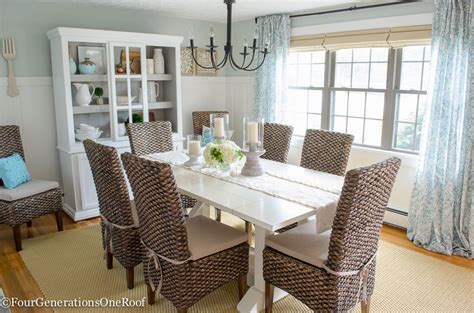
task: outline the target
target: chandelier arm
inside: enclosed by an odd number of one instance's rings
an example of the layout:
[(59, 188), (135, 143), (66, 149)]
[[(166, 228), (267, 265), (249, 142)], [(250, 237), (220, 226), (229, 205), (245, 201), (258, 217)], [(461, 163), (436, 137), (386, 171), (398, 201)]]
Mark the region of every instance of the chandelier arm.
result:
[(236, 61), (234, 59), (232, 53), (230, 56), (230, 63), (233, 69), (236, 69), (243, 70), (244, 68), (238, 65)]
[(242, 68), (241, 70), (248, 71), (248, 72), (253, 71), (255, 71), (259, 69), (263, 64), (266, 58), (266, 55), (269, 53), (264, 53), (264, 56), (262, 60), (259, 65), (254, 68), (250, 69), (246, 68)]
[(215, 68), (216, 70), (220, 69), (225, 66), (228, 55), (226, 52), (222, 60), (216, 65), (214, 57), (214, 52), (216, 52), (217, 51), (211, 50), (210, 53), (211, 63), (214, 69)]
[(252, 56), (250, 62), (244, 67), (242, 68), (246, 69), (253, 63), (255, 55), (255, 49), (253, 49)]
[(201, 65), (197, 60), (194, 54), (194, 49), (192, 49), (192, 54), (191, 52), (193, 60), (199, 67), (200, 67), (204, 69), (217, 69), (214, 67), (210, 67)]

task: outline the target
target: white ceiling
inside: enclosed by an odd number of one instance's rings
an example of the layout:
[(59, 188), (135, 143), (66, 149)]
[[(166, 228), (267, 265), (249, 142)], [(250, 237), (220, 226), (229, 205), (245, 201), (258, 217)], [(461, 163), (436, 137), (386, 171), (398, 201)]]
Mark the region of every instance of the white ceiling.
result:
[[(96, 5), (130, 9), (152, 10), (158, 12), (163, 15), (202, 20), (218, 22), (226, 22), (226, 8), (222, 0), (35, 0), (39, 2), (60, 3), (73, 3), (87, 5)], [(249, 19), (259, 16), (278, 13), (291, 13), (311, 10), (312, 11), (323, 10), (337, 6), (347, 6), (359, 3), (369, 3), (375, 1), (331, 0), (237, 0), (233, 7), (233, 21), (237, 21)]]

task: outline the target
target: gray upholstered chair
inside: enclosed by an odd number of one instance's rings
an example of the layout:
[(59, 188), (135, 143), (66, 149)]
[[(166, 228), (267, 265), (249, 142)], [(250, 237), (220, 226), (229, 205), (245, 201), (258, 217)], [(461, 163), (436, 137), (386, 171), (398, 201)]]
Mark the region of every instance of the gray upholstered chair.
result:
[(138, 219), (134, 205), (130, 200), (125, 178), (121, 163), (119, 157), (115, 148), (99, 144), (91, 140), (86, 140), (83, 142), (90, 165), (99, 201), (99, 208), (101, 216), (102, 240), (104, 250), (106, 254), (106, 264), (108, 269), (113, 268), (113, 257), (126, 269), (127, 285), (129, 289), (134, 289), (134, 267), (142, 262), (143, 254), (143, 249), (140, 243), (140, 239), (138, 229)]
[(334, 132), (325, 130), (307, 129), (304, 140), (300, 165), (303, 167), (340, 176), (344, 176), (346, 169), (352, 144), (354, 137), (350, 134)]
[(266, 284), (266, 312), (272, 312), (273, 294), (273, 285), (285, 290), (316, 312), (331, 312), (350, 311), (357, 303), (362, 302), (362, 312), (368, 312), (370, 300), (374, 288), (377, 247), (384, 214), (400, 164), (400, 159), (392, 158), (367, 167), (350, 170), (346, 175), (343, 188), (337, 208), (332, 229), (317, 235), (315, 221), (309, 222), (280, 234), (267, 237), (264, 252), (264, 277)]
[[(162, 153), (174, 150), (172, 134), (172, 127), (170, 121), (155, 121), (157, 122), (131, 123), (127, 124), (127, 130), (129, 138), (132, 154), (139, 156), (155, 153)], [(196, 200), (186, 195), (181, 195), (184, 208), (191, 208), (196, 204)]]
[(142, 243), (145, 248), (146, 255), (143, 261), (145, 280), (147, 284), (149, 305), (154, 303), (156, 290), (172, 303), (179, 312), (184, 312), (194, 304), (213, 291), (225, 284), (235, 279), (239, 281), (239, 297), (243, 296), (246, 290), (246, 277), (248, 270), (249, 249), (246, 234), (231, 227), (202, 216), (193, 217), (186, 220), (184, 215), (172, 170), (170, 165), (143, 159), (128, 153), (123, 153), (122, 158), (135, 198), (139, 221), (139, 229)]
[[(21, 225), (26, 223), (30, 228), (33, 219), (46, 214), (55, 213), (58, 231), (63, 231), (62, 212), (62, 193), (57, 182), (52, 181), (32, 180), (12, 189), (8, 189), (0, 185), (0, 224), (7, 224), (13, 228), (16, 251), (22, 250), (21, 235)], [(5, 157), (17, 152), (24, 160), (24, 152), (19, 127), (15, 125), (9, 125), (7, 126), (0, 126), (0, 157)]]
[(271, 160), (283, 163), (287, 163), (288, 155), (290, 147), (291, 140), (294, 128), (291, 126), (282, 124), (274, 123), (264, 123), (264, 138), (263, 142), (264, 148), (266, 152), (261, 157), (265, 159)]

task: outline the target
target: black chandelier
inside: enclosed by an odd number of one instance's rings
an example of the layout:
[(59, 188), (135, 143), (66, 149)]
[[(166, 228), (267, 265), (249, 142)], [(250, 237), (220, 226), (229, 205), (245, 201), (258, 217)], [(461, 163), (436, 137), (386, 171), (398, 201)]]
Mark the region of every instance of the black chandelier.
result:
[[(239, 54), (242, 55), (242, 62), (239, 66), (233, 57), (233, 47), (231, 43), (232, 17), (232, 6), (235, 2), (235, 0), (223, 0), (227, 7), (227, 37), (226, 44), (224, 47), (224, 58), (219, 63), (215, 58), (215, 54), (217, 46), (215, 45), (213, 29), (211, 25), (210, 40), (210, 44), (205, 47), (209, 48), (206, 50), (210, 55), (211, 66), (204, 66), (198, 63), (195, 55), (195, 51), (198, 47), (194, 46), (194, 38), (192, 32), (190, 36), (190, 47), (193, 60), (198, 66), (204, 69), (213, 69), (217, 70), (221, 69), (229, 62), (230, 66), (235, 70), (254, 71), (262, 66), (269, 51), (269, 42), (266, 43), (264, 49), (257, 48), (258, 32), (255, 30), (252, 47), (248, 47), (247, 39), (245, 39), (243, 51)], [(263, 54), (260, 63), (252, 68), (249, 67), (255, 62), (254, 61), (259, 59), (258, 55), (259, 53)], [(246, 60), (248, 55), (251, 55), (249, 62), (247, 64)], [(247, 52), (250, 48), (251, 53)]]

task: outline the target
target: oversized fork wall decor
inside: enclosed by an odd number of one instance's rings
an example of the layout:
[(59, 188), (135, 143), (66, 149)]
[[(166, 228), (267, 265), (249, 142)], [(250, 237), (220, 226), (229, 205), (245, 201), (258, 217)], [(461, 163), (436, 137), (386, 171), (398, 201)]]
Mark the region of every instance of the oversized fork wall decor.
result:
[(15, 44), (13, 38), (3, 38), (3, 58), (7, 61), (8, 67), (8, 82), (7, 95), (11, 97), (15, 97), (19, 95), (19, 92), (17, 88), (16, 82), (13, 71), (13, 61), (16, 57), (16, 49)]

